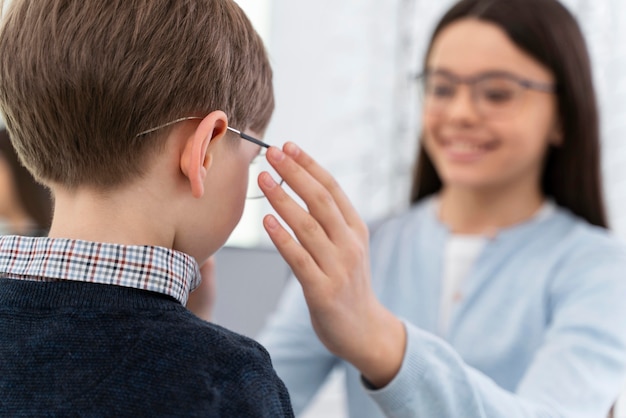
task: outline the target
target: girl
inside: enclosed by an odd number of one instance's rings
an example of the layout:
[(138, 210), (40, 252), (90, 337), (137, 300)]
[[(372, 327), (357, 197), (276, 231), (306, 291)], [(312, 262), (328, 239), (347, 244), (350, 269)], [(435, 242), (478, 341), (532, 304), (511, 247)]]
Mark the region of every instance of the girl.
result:
[(259, 182), (273, 207), (296, 234), (297, 242), (269, 214), (264, 221), (265, 228), (298, 279), (285, 294), (276, 314), (261, 337), (289, 390), (296, 413), (303, 409), (335, 364), (345, 365), (350, 417), (605, 417), (626, 379), (626, 308), (625, 251), (608, 233), (600, 183), (598, 117), (588, 56), (580, 29), (571, 14), (555, 0), (462, 0), (446, 13), (433, 33), (420, 80), (424, 90), (423, 129), (410, 210), (385, 222), (368, 236), (368, 231), (332, 177), (293, 144), (268, 151), (268, 158), (281, 176), (304, 201), (310, 211), (303, 210), (264, 173)]

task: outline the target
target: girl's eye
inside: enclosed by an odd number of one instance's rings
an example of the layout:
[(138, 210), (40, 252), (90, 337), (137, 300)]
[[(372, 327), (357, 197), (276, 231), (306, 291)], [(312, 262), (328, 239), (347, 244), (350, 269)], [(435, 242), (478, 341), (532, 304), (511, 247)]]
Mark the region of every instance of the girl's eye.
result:
[(427, 90), (429, 94), (435, 97), (442, 98), (446, 98), (453, 97), (455, 93), (455, 86), (448, 84), (438, 84), (429, 86)]
[(495, 104), (504, 104), (512, 101), (515, 96), (515, 92), (509, 89), (503, 88), (490, 88), (482, 91), (481, 96), (488, 102)]

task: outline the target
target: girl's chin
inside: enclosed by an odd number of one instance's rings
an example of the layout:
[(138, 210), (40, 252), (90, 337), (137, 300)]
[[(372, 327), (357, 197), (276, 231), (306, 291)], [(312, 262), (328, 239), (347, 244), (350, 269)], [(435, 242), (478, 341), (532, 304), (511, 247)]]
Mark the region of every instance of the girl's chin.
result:
[(497, 178), (497, 174), (488, 175), (488, 173), (468, 173), (466, 169), (465, 172), (448, 173), (441, 178), (445, 188), (478, 192), (482, 190), (492, 189), (497, 184), (494, 184), (494, 178)]

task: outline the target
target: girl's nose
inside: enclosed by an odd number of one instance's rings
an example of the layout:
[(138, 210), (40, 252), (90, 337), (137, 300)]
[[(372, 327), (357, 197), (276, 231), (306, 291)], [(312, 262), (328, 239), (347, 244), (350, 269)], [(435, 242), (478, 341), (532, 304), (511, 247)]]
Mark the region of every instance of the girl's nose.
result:
[(480, 120), (481, 116), (471, 87), (467, 85), (459, 85), (455, 94), (450, 100), (444, 113), (449, 120), (464, 123), (474, 123)]

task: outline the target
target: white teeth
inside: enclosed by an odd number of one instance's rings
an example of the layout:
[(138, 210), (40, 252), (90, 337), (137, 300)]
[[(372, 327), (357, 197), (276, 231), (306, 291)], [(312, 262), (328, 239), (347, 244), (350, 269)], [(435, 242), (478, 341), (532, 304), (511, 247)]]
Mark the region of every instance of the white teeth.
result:
[(463, 152), (477, 152), (481, 151), (485, 148), (484, 147), (479, 145), (474, 144), (465, 142), (453, 142), (448, 144), (448, 149), (449, 147), (452, 151)]

